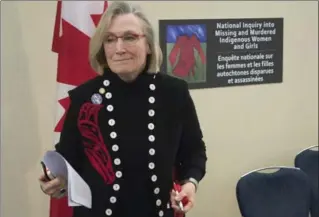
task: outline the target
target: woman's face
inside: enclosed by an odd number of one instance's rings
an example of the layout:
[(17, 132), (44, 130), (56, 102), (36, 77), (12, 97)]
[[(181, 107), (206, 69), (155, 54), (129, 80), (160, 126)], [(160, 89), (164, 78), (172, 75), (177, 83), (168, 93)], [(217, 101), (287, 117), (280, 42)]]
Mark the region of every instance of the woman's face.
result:
[(150, 49), (145, 37), (143, 30), (143, 25), (141, 20), (133, 14), (126, 14), (114, 17), (108, 30), (106, 36), (104, 40), (104, 49), (108, 65), (113, 72), (117, 74), (124, 74), (137, 73), (141, 71), (144, 67), (146, 63), (146, 56), (150, 53)]

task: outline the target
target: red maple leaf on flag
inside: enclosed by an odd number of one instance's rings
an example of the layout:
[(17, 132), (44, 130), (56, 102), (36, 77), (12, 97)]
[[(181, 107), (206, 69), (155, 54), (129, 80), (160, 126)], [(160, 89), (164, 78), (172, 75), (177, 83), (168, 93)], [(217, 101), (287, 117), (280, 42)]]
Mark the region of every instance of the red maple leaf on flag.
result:
[[(84, 63), (77, 66), (72, 65), (73, 69), (70, 69), (70, 65), (66, 62), (71, 60), (65, 56), (69, 56), (69, 52), (63, 53), (58, 53), (62, 56), (59, 56), (60, 63), (58, 66), (58, 82), (77, 86), (86, 81), (96, 76), (95, 72), (91, 68), (89, 61), (87, 58), (88, 55), (83, 55), (83, 53), (88, 53), (88, 44), (83, 46), (79, 53), (76, 57), (77, 60), (73, 62), (79, 62)], [(78, 37), (73, 43), (69, 39), (66, 46), (74, 48), (78, 46), (77, 41), (84, 41), (88, 40), (86, 35), (85, 35), (72, 25), (62, 20), (62, 24), (65, 29), (68, 29), (67, 34), (72, 35), (77, 35)], [(55, 127), (54, 132), (61, 132), (62, 130), (67, 111), (70, 105), (70, 101), (69, 97), (64, 97), (66, 98), (59, 99), (58, 102), (64, 109), (64, 114), (58, 122)], [(103, 14), (91, 14), (90, 16), (95, 26), (97, 26)], [(74, 76), (74, 74), (66, 72), (68, 70), (81, 71), (81, 67), (83, 72), (78, 74), (78, 76)], [(61, 44), (58, 44), (55, 42), (53, 45), (53, 51), (60, 49), (56, 46), (64, 46)], [(63, 42), (63, 37), (67, 37), (67, 35), (62, 35), (59, 39), (62, 44)], [(107, 2), (104, 2), (104, 12), (108, 6)], [(76, 49), (68, 49), (69, 51), (72, 50), (74, 51)], [(84, 64), (84, 70), (82, 69)]]
[(56, 132), (61, 132), (63, 127), (64, 119), (65, 121), (66, 111), (68, 110), (70, 103), (70, 99), (71, 98), (68, 97), (58, 100), (59, 104), (63, 107), (64, 111), (65, 111), (64, 114), (58, 122), (54, 130)]

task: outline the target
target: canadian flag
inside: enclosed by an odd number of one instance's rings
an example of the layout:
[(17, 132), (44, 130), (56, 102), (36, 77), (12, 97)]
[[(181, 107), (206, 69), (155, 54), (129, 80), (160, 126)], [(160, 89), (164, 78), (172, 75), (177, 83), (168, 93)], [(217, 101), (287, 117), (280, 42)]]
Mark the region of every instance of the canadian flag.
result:
[[(52, 47), (52, 51), (58, 53), (57, 74), (57, 103), (56, 124), (54, 130), (54, 144), (58, 143), (63, 125), (65, 114), (69, 106), (70, 101), (68, 97), (68, 91), (72, 89), (97, 75), (90, 66), (88, 56), (89, 41), (103, 13), (106, 9), (108, 4), (107, 1), (58, 1), (56, 15)], [(50, 203), (50, 217), (72, 217), (73, 211), (71, 207), (68, 207), (67, 198), (59, 199), (55, 199), (51, 198)]]

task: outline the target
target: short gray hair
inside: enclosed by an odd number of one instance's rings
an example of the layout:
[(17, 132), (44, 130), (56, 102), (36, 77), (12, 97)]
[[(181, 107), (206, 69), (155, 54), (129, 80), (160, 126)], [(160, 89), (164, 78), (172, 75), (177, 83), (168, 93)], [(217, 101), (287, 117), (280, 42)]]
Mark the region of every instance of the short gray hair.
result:
[(108, 67), (108, 65), (105, 56), (103, 44), (105, 38), (106, 32), (113, 18), (119, 15), (128, 14), (133, 14), (140, 19), (144, 24), (144, 33), (151, 52), (149, 60), (149, 66), (147, 71), (150, 73), (156, 73), (159, 69), (162, 63), (162, 52), (160, 47), (155, 41), (155, 36), (153, 28), (151, 24), (144, 14), (139, 6), (126, 2), (119, 1), (115, 1), (109, 5), (107, 9), (103, 14), (94, 34), (91, 38), (89, 48), (89, 58), (91, 66), (98, 74), (103, 74), (103, 69)]

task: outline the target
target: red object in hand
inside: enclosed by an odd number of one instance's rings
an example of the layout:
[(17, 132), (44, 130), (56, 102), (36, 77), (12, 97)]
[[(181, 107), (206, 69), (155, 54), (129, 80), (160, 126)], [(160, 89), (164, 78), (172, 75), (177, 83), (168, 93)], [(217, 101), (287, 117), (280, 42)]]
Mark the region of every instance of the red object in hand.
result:
[[(179, 193), (180, 193), (182, 189), (181, 186), (182, 185), (176, 184), (175, 181), (173, 186), (175, 191)], [(183, 206), (187, 205), (189, 201), (186, 195), (181, 201), (183, 205)]]

